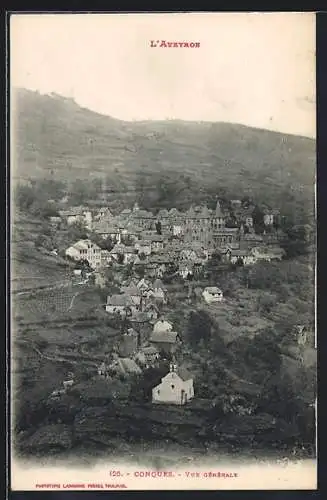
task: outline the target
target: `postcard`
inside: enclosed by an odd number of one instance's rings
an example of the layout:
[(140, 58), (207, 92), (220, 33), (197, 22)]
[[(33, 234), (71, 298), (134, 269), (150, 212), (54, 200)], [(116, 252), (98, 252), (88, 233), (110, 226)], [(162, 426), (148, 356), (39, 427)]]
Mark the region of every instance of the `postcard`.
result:
[(10, 330), (11, 410), (11, 489), (40, 491), (69, 490), (196, 490), (317, 489), (316, 418), (316, 317), (315, 308), (316, 228), (315, 186), (316, 169), (315, 13), (302, 13), (56, 13), (11, 13), (9, 50), (11, 223)]

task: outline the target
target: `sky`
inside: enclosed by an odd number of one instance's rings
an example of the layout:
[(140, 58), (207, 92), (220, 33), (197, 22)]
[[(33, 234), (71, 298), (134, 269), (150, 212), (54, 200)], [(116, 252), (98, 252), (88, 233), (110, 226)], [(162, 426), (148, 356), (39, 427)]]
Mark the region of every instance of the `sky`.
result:
[[(315, 92), (315, 15), (310, 13), (172, 13), (163, 14), (16, 14), (11, 16), (10, 33), (10, 67), (11, 85), (47, 93), (53, 92), (72, 98), (83, 107), (124, 120), (151, 120), (176, 119), (196, 121), (231, 122), (298, 135), (316, 137)], [(150, 48), (150, 40), (201, 42), (199, 48)]]

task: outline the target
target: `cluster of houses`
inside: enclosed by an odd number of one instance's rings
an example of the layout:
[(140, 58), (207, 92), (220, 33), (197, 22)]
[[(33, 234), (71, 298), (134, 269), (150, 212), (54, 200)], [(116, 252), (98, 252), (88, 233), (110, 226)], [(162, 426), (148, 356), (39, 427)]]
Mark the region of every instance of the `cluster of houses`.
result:
[[(236, 229), (243, 225), (249, 233), (254, 233), (254, 224), (253, 213), (256, 206), (243, 203), (239, 200), (231, 200), (229, 207), (222, 207), (218, 199), (215, 210), (209, 209), (206, 205), (191, 207), (186, 211), (182, 212), (175, 208), (159, 210), (156, 215), (149, 211), (140, 209), (136, 202), (133, 209), (124, 209), (121, 213), (114, 215), (107, 206), (94, 213), (87, 207), (74, 207), (59, 212), (60, 217), (69, 224), (76, 222), (83, 222), (88, 228), (97, 232), (105, 237), (109, 236), (119, 243), (124, 234), (130, 233), (135, 236), (143, 230), (150, 231), (154, 230), (158, 222), (160, 222), (163, 234), (174, 236), (182, 236), (185, 241), (198, 241), (208, 247), (218, 245), (224, 242), (232, 242)], [(276, 224), (280, 218), (279, 210), (263, 208), (263, 223), (267, 228)], [(231, 220), (235, 223), (230, 224)]]
[[(140, 333), (130, 327), (121, 338), (113, 353), (112, 360), (110, 363), (102, 362), (98, 368), (98, 376), (104, 378), (109, 378), (115, 376), (121, 376), (128, 377), (142, 374), (143, 370), (152, 367), (158, 366), (160, 361), (170, 355), (173, 360), (181, 345), (182, 341), (178, 333), (173, 329), (173, 325), (163, 317), (154, 323), (152, 329), (147, 338), (142, 340)], [(152, 402), (157, 403), (176, 404), (181, 405), (185, 404), (194, 397), (193, 377), (187, 373), (184, 368), (178, 367), (175, 361), (170, 363), (170, 370), (162, 379), (160, 384), (152, 388)]]
[(120, 293), (107, 296), (106, 311), (112, 314), (116, 313), (123, 317), (131, 317), (136, 315), (140, 312), (144, 314), (149, 320), (157, 319), (159, 312), (159, 307), (167, 303), (167, 289), (161, 280), (156, 279), (153, 283), (143, 278), (138, 282), (131, 280), (129, 284), (121, 286)]
[[(107, 296), (107, 300), (105, 308), (107, 313), (112, 314), (118, 314), (121, 318), (138, 319), (142, 318), (145, 321), (152, 321), (157, 320), (163, 308), (169, 302), (167, 286), (159, 279), (155, 279), (154, 282), (143, 278), (138, 282), (131, 280), (129, 284), (121, 286), (119, 292)], [(208, 286), (201, 290), (201, 295), (204, 301), (208, 304), (222, 302), (224, 299), (222, 290), (215, 286)]]
[[(284, 253), (278, 243), (279, 237), (276, 231), (257, 235), (253, 229), (253, 218), (246, 210), (241, 211), (238, 217), (239, 227), (225, 227), (229, 216), (222, 210), (218, 200), (215, 210), (209, 210), (206, 206), (191, 208), (186, 212), (181, 213), (176, 209), (160, 210), (156, 216), (134, 205), (133, 210), (125, 209), (118, 215), (114, 216), (108, 208), (101, 209), (92, 219), (91, 212), (86, 210), (72, 212), (64, 211), (69, 224), (84, 217), (85, 223), (90, 230), (90, 239), (80, 240), (66, 249), (66, 255), (75, 260), (87, 260), (92, 268), (98, 269), (113, 263), (124, 265), (142, 266), (148, 278), (161, 278), (172, 267), (177, 267), (176, 273), (184, 279), (201, 274), (204, 265), (213, 253), (219, 252), (223, 261), (234, 263), (241, 261), (245, 265), (251, 265), (260, 260), (281, 260)], [(109, 238), (113, 245), (112, 249), (103, 249), (91, 239), (91, 233), (105, 241)], [(266, 226), (271, 226), (274, 222), (276, 214), (267, 212), (265, 220)], [(235, 211), (237, 215), (237, 200), (234, 200)]]

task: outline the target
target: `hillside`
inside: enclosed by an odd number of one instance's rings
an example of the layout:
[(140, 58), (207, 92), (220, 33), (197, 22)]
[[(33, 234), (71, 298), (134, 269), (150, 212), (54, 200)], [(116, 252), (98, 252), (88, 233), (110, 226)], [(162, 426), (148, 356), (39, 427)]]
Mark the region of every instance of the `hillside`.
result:
[(160, 179), (165, 178), (175, 182), (182, 177), (188, 187), (180, 195), (181, 203), (195, 202), (202, 197), (202, 193), (225, 192), (232, 197), (248, 195), (280, 208), (291, 203), (305, 206), (305, 210), (313, 211), (313, 187), (315, 176), (315, 141), (307, 138), (294, 136), (232, 124), (220, 123), (173, 121), (125, 122), (82, 108), (72, 100), (54, 94), (48, 95), (16, 88), (13, 93), (13, 114), (17, 147), (14, 162), (14, 178), (43, 178), (49, 176), (66, 181), (101, 176), (106, 178), (112, 192), (124, 193), (126, 199), (142, 186), (150, 189)]

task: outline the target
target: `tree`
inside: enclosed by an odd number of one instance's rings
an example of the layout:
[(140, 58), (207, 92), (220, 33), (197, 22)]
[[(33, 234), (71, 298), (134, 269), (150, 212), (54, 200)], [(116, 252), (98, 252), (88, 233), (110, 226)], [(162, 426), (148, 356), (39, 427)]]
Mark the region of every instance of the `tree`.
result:
[(39, 234), (36, 239), (35, 242), (35, 247), (38, 248), (44, 248), (49, 251), (53, 249), (53, 245), (52, 241), (50, 237), (43, 234)]
[(268, 313), (270, 312), (272, 308), (276, 305), (276, 299), (273, 294), (266, 292), (264, 292), (259, 295), (258, 300), (258, 306), (259, 312)]
[(72, 241), (76, 241), (82, 239), (87, 239), (88, 235), (88, 230), (84, 222), (80, 221), (77, 221), (72, 224), (68, 226), (68, 233), (69, 237)]
[(73, 184), (71, 188), (71, 193), (70, 200), (73, 204), (80, 205), (84, 205), (89, 198), (90, 186), (87, 182), (86, 182), (80, 179), (76, 179)]
[(206, 264), (205, 269), (209, 275), (210, 276), (215, 279), (218, 277), (224, 266), (222, 264), (222, 258), (220, 253), (216, 251), (212, 255), (208, 260)]
[(125, 258), (123, 253), (118, 253), (117, 256), (117, 260), (118, 264), (122, 265), (123, 263), (124, 265)]
[(191, 311), (188, 321), (187, 334), (190, 344), (194, 347), (198, 345), (201, 340), (203, 340), (204, 344), (208, 343), (211, 337), (211, 320), (209, 315), (204, 311)]
[(101, 249), (111, 251), (114, 246), (114, 244), (112, 239), (109, 234), (105, 239), (101, 237), (98, 233), (94, 233), (94, 232), (90, 234), (89, 238), (101, 248)]
[(31, 206), (35, 200), (35, 192), (33, 188), (29, 186), (25, 185), (18, 185), (14, 191), (14, 195), (13, 198), (17, 205), (21, 210), (28, 210)]
[(55, 180), (56, 179), (45, 179), (38, 182), (37, 189), (40, 192), (44, 193), (47, 197), (47, 198), (52, 200), (59, 201), (64, 196), (66, 189), (66, 185), (64, 182)]
[(313, 239), (313, 231), (309, 225), (298, 225), (289, 227), (284, 230), (285, 234), (285, 238), (281, 241), (281, 247), (285, 250), (287, 258), (291, 258), (308, 253), (309, 246)]
[(260, 334), (256, 335), (252, 342), (248, 343), (245, 349), (244, 356), (245, 361), (253, 371), (253, 378), (255, 382), (260, 383), (264, 380), (270, 377), (272, 373), (278, 373), (280, 369), (282, 360), (281, 357), (280, 349), (276, 341), (276, 336), (274, 331), (270, 329), (267, 329)]
[(264, 213), (263, 212), (258, 205), (256, 205), (252, 213), (254, 229), (256, 233), (261, 234), (265, 231), (264, 217)]

